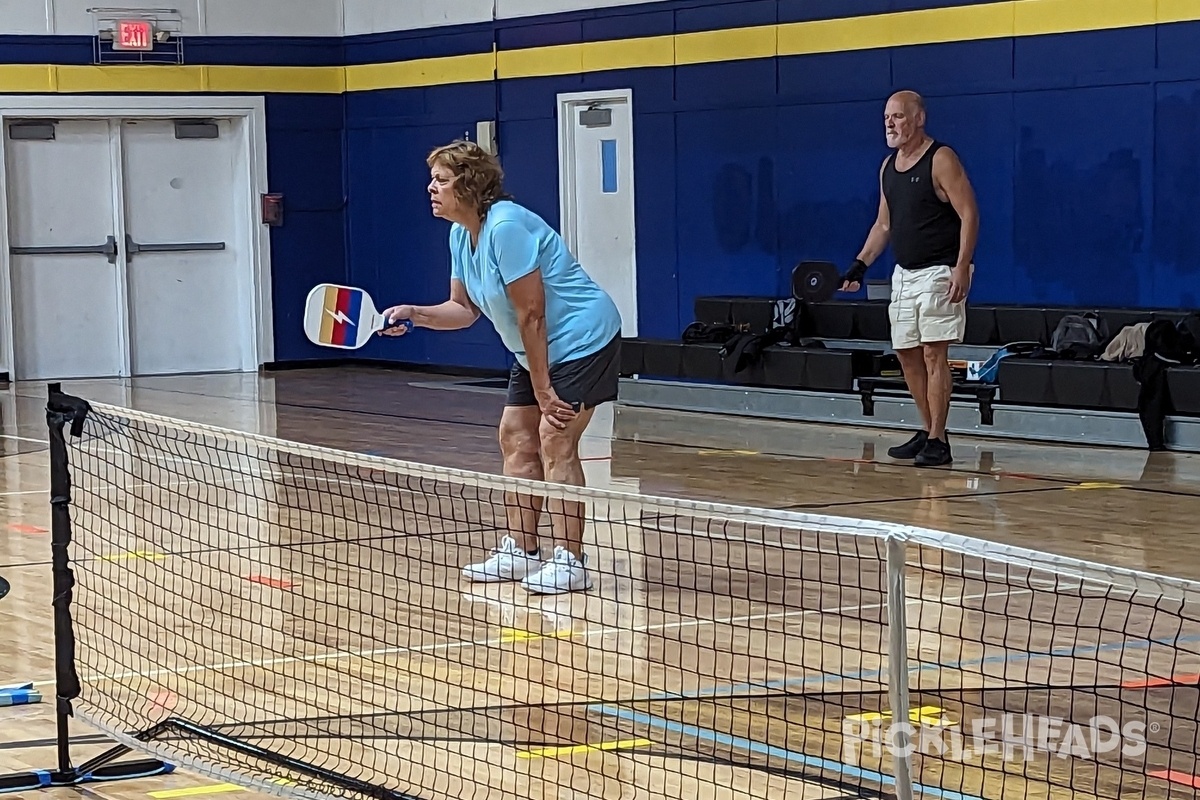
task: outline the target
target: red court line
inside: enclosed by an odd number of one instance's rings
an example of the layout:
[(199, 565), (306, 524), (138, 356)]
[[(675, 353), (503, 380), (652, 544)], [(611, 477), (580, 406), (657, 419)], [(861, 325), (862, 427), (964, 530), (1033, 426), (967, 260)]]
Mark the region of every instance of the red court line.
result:
[(1122, 683), (1122, 688), (1148, 688), (1161, 687), (1175, 685), (1200, 685), (1200, 675), (1192, 674), (1185, 674), (1183, 675), (1176, 675), (1168, 678), (1158, 677), (1126, 681)]
[(279, 589), (288, 589), (293, 588), (293, 583), (286, 579), (280, 579), (257, 575), (251, 575), (247, 578), (249, 581)]
[(1161, 770), (1147, 773), (1149, 777), (1157, 778), (1195, 788), (1200, 788), (1200, 777), (1188, 774), (1181, 771), (1173, 770)]
[(21, 523), (10, 523), (7, 528), (13, 532), (32, 534), (37, 534), (48, 533), (47, 529), (33, 525)]

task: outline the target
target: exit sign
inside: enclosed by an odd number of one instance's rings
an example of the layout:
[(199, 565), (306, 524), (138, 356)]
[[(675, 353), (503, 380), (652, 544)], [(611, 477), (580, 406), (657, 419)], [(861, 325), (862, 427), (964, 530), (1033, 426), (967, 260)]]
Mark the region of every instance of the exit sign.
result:
[(114, 50), (137, 51), (149, 51), (153, 49), (153, 29), (151, 23), (145, 20), (121, 20), (116, 22), (116, 26), (114, 31), (113, 46)]

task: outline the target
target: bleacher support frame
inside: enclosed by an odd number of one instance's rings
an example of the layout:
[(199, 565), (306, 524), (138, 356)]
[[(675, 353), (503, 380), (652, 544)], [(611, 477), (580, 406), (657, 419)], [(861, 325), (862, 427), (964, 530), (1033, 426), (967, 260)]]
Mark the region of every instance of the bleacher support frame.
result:
[[(921, 424), (889, 343), (887, 301), (845, 299), (816, 304), (769, 297), (696, 297), (695, 316), (700, 336), (740, 337), (724, 346), (710, 338), (626, 339), (622, 354), (622, 387), (619, 405), (909, 430)], [(1127, 308), (1089, 309), (972, 305), (963, 342), (950, 348), (949, 356), (956, 372), (948, 427), (958, 434), (1049, 442), (1148, 449), (1148, 434), (1139, 415), (1148, 391), (1166, 393), (1176, 414), (1167, 417), (1162, 433), (1167, 450), (1200, 453), (1200, 366), (1187, 361), (1166, 370), (1162, 389), (1141, 387), (1137, 362), (1076, 359), (1069, 353), (1005, 358), (985, 383), (968, 378), (1004, 344), (1018, 342), (1049, 349), (1054, 330), (1064, 315), (1095, 312), (1112, 333), (1135, 323), (1163, 320), (1182, 327), (1192, 310)], [(772, 343), (753, 351), (746, 343), (770, 331)], [(791, 326), (783, 343), (774, 335), (782, 324)]]
[[(920, 424), (915, 406), (906, 395), (874, 395), (872, 416), (864, 416), (860, 395), (852, 394), (635, 378), (622, 378), (618, 405), (669, 410), (716, 413), (735, 416), (909, 430)], [(1146, 448), (1145, 437), (1137, 413), (1007, 405), (1002, 402), (992, 403), (992, 425), (982, 424), (978, 401), (953, 396), (947, 427), (953, 434), (1095, 446)], [(1179, 452), (1200, 453), (1200, 417), (1167, 417), (1167, 449)]]

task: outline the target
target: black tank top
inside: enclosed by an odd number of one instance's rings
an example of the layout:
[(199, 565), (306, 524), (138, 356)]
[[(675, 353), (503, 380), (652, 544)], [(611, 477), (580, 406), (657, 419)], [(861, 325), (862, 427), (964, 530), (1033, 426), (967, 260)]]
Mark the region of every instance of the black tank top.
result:
[(919, 269), (937, 265), (955, 266), (959, 254), (961, 220), (949, 202), (944, 202), (937, 196), (932, 175), (934, 155), (944, 144), (934, 141), (916, 164), (906, 171), (900, 172), (895, 167), (896, 153), (886, 161), (882, 178), (882, 188), (890, 215), (890, 240), (897, 264), (906, 269)]

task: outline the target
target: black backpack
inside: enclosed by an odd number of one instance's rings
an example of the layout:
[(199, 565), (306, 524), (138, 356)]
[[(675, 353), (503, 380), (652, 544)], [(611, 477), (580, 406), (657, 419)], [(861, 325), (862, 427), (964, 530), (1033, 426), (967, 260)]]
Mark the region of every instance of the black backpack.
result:
[(706, 323), (697, 321), (688, 325), (683, 332), (681, 337), (684, 344), (701, 343), (724, 344), (740, 331), (737, 326), (721, 323)]
[(1110, 337), (1106, 322), (1092, 311), (1081, 314), (1068, 314), (1061, 318), (1051, 337), (1050, 348), (1058, 354), (1061, 359), (1089, 360), (1098, 358), (1104, 351)]

